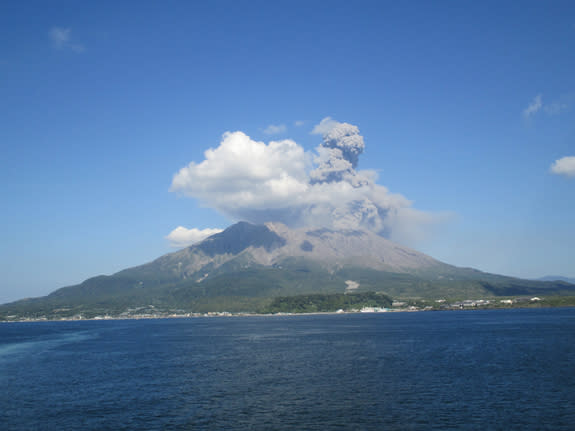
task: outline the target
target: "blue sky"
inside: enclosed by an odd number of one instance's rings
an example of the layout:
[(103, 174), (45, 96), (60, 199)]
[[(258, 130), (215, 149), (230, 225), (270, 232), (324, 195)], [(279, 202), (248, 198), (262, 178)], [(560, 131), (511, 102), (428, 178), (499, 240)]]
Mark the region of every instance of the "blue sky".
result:
[[(356, 169), (377, 172), (376, 183), (412, 202), (409, 207), (432, 219), (425, 231), (404, 240), (411, 246), (447, 263), (521, 277), (537, 277), (549, 274), (575, 276), (575, 175), (575, 115), (575, 5), (571, 2), (401, 2), (237, 1), (191, 2), (42, 2), (5, 0), (0, 6), (0, 235), (0, 302), (46, 294), (57, 288), (142, 263), (173, 250), (166, 236), (179, 226), (187, 229), (226, 228), (239, 214), (220, 202), (218, 186), (201, 195), (197, 190), (171, 191), (174, 175), (191, 162), (202, 164), (205, 150), (220, 148), (223, 133), (240, 131), (258, 143), (291, 139), (312, 161), (323, 136), (310, 133), (325, 117), (357, 126), (366, 145)], [(561, 160), (552, 173), (552, 163)]]

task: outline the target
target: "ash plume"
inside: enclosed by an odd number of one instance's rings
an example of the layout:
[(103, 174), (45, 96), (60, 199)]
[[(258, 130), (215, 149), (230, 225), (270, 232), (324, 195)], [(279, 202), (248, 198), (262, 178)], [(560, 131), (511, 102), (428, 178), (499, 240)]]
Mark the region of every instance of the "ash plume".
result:
[(354, 177), (356, 173), (355, 170), (358, 163), (359, 155), (363, 152), (365, 145), (357, 127), (346, 123), (335, 123), (332, 127), (323, 133), (323, 141), (318, 150), (318, 157), (316, 157), (317, 168), (310, 172), (310, 184), (342, 181)]
[(403, 243), (412, 243), (424, 236), (430, 226), (444, 219), (444, 215), (432, 214), (414, 209), (411, 202), (399, 194), (390, 193), (387, 188), (376, 183), (377, 177), (376, 172), (357, 170), (359, 158), (366, 146), (357, 126), (338, 122), (327, 117), (315, 127), (312, 133), (322, 135), (322, 141), (313, 154), (306, 153), (301, 146), (291, 140), (272, 141), (267, 144), (253, 140), (242, 132), (225, 133), (219, 147), (205, 151), (205, 159), (199, 163), (192, 162), (174, 175), (171, 190), (198, 199), (201, 205), (213, 208), (234, 220), (245, 220), (253, 223), (280, 222), (290, 227), (324, 227), (338, 229), (366, 229)]

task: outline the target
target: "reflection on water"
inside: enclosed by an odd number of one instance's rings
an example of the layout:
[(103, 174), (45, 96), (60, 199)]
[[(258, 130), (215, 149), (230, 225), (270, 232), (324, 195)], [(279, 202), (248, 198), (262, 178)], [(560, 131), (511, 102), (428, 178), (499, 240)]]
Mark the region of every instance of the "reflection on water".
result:
[(0, 361), (7, 360), (18, 360), (20, 356), (41, 354), (51, 349), (56, 349), (63, 344), (76, 343), (93, 337), (94, 335), (88, 332), (83, 331), (81, 332), (73, 332), (54, 335), (46, 335), (39, 337), (35, 337), (27, 341), (17, 341), (7, 342), (7, 339), (0, 343)]

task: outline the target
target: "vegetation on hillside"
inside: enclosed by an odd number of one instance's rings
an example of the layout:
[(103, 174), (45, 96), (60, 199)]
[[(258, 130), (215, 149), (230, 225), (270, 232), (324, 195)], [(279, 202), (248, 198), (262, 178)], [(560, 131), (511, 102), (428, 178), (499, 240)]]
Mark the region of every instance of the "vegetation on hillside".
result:
[(365, 307), (370, 307), (387, 308), (392, 306), (392, 300), (388, 296), (373, 292), (363, 292), (365, 293), (344, 294), (340, 293), (334, 294), (319, 294), (301, 295), (285, 297), (278, 297), (273, 300), (270, 305), (263, 310), (264, 313), (300, 313), (323, 312), (332, 312), (340, 310), (346, 311), (359, 310)]

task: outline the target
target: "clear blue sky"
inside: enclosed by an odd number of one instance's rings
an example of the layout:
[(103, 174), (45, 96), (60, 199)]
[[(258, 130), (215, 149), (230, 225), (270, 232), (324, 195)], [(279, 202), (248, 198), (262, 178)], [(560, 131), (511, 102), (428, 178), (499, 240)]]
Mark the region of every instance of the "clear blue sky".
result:
[[(296, 1), (165, 1), (84, 2), (3, 0), (0, 11), (0, 303), (45, 293), (99, 274), (107, 274), (145, 262), (173, 250), (165, 237), (175, 228), (224, 228), (235, 221), (204, 202), (169, 191), (174, 174), (191, 162), (202, 163), (206, 149), (218, 147), (225, 131), (241, 131), (258, 142), (290, 138), (312, 155), (322, 138), (310, 132), (325, 116), (357, 126), (366, 143), (357, 169), (378, 171), (378, 183), (414, 202), (412, 207), (426, 213), (449, 214), (442, 223), (430, 227), (429, 235), (411, 246), (448, 263), (521, 277), (537, 277), (549, 274), (575, 276), (575, 182), (569, 157), (575, 156), (575, 3), (571, 1), (474, 2)], [(562, 158), (564, 164), (553, 173), (550, 166)]]

